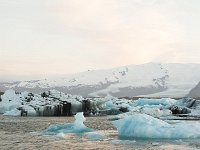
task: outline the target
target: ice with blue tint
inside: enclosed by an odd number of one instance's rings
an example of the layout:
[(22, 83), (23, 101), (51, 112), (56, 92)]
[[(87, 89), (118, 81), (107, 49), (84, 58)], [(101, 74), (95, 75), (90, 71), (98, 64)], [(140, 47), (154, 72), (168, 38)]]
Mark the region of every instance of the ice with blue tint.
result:
[(129, 108), (127, 109), (131, 108), (130, 103), (130, 101), (126, 99), (119, 99), (111, 96), (107, 96), (104, 98), (105, 99), (100, 101), (105, 101), (103, 105), (102, 106), (106, 109), (112, 109), (125, 108)]
[(200, 138), (200, 123), (198, 122), (179, 122), (175, 124), (170, 124), (166, 122), (148, 115), (144, 114), (133, 114), (135, 115), (128, 116), (123, 119), (117, 120), (118, 121), (113, 121), (114, 126), (116, 127), (118, 131), (119, 137), (123, 139), (138, 138), (147, 138), (158, 139), (156, 138), (163, 139), (174, 139), (193, 138)]
[(112, 140), (112, 143), (116, 145), (135, 145), (136, 143), (136, 141), (134, 140)]
[(73, 123), (69, 123), (57, 124), (51, 125), (46, 129), (44, 130), (44, 134), (49, 135), (57, 135), (69, 133), (77, 133), (75, 134), (89, 132), (95, 131), (94, 130), (85, 126), (83, 122), (85, 121), (85, 119), (82, 112), (81, 113), (77, 113), (75, 116), (75, 122)]
[(139, 98), (133, 105), (136, 106), (170, 106), (176, 103), (177, 101), (173, 99), (169, 98), (154, 99), (143, 98)]
[(91, 132), (86, 134), (86, 138), (90, 140), (91, 141), (101, 141), (105, 139), (106, 137), (105, 136), (95, 132)]
[(16, 109), (9, 110), (11, 111), (7, 111), (2, 115), (9, 116), (20, 116), (21, 115), (21, 111), (15, 108)]

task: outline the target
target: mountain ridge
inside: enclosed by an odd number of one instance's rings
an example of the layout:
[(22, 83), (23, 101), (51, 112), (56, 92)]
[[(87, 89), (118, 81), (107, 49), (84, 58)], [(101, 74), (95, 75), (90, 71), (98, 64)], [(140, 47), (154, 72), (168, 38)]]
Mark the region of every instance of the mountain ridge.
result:
[(170, 63), (154, 63), (149, 63), (138, 65), (132, 65), (124, 66), (116, 68), (99, 70), (87, 70), (89, 71), (74, 74), (66, 75), (67, 77), (46, 79), (40, 80), (20, 81), (0, 84), (0, 90), (3, 91), (7, 89), (13, 89), (19, 91), (27, 90), (29, 91), (38, 93), (42, 91), (52, 89), (56, 89), (66, 93), (72, 94), (76, 94), (81, 95), (85, 97), (94, 97), (110, 95), (118, 97), (122, 97), (126, 96), (130, 97), (137, 96), (158, 96), (162, 97), (165, 96), (182, 97), (188, 94), (191, 89), (195, 87), (200, 80), (200, 64), (188, 63), (190, 64)]

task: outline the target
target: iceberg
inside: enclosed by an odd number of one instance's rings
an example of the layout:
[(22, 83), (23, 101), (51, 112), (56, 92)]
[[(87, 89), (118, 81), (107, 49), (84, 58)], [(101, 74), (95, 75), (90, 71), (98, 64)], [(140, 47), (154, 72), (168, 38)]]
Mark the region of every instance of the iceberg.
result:
[(139, 98), (134, 104), (134, 106), (155, 106), (153, 107), (158, 106), (170, 106), (176, 103), (177, 101), (173, 99), (169, 98), (154, 99), (143, 98)]
[(93, 132), (94, 130), (85, 126), (83, 122), (85, 121), (85, 117), (83, 116), (83, 112), (79, 113), (78, 112), (75, 116), (75, 122), (73, 123), (69, 123), (57, 124), (51, 125), (46, 129), (45, 129), (43, 133), (46, 135), (58, 135), (70, 133), (74, 133), (76, 134), (88, 132)]
[[(4, 94), (0, 96), (0, 114), (2, 114), (6, 113), (5, 115), (10, 114), (8, 115), (17, 116), (11, 112), (16, 109), (27, 112), (27, 116), (59, 116), (63, 115), (64, 116), (74, 114), (82, 111), (82, 103), (83, 97), (77, 95), (73, 95), (67, 94), (54, 90), (47, 91), (40, 94), (35, 94), (27, 92), (17, 92), (11, 89), (6, 91), (5, 92)], [(70, 108), (66, 106), (66, 103), (70, 103)], [(9, 113), (7, 112), (12, 111)]]
[(144, 114), (133, 114), (135, 115), (128, 116), (123, 119), (117, 120), (118, 121), (113, 121), (114, 126), (117, 128), (118, 132), (119, 138), (126, 139), (134, 138), (155, 139), (173, 139), (194, 138), (200, 138), (200, 123), (198, 122), (179, 122), (175, 124), (170, 124), (166, 122), (148, 115)]
[(106, 137), (105, 136), (95, 132), (90, 132), (86, 134), (86, 138), (90, 140), (91, 141), (101, 141), (105, 139)]
[(21, 104), (20, 98), (18, 94), (16, 94), (14, 90), (7, 90), (1, 97), (2, 101), (0, 103), (0, 114), (3, 114), (16, 108), (20, 106)]
[(21, 115), (21, 111), (15, 108), (16, 109), (9, 110), (11, 111), (7, 111), (2, 115), (7, 116), (20, 116)]

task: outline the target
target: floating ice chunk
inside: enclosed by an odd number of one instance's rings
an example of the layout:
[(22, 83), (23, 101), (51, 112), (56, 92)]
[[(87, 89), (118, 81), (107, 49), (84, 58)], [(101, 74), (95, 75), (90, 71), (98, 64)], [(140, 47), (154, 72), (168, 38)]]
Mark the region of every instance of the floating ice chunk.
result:
[(112, 97), (108, 98), (110, 97), (105, 97), (105, 99), (109, 100), (104, 103), (104, 108), (108, 109), (125, 108), (130, 109), (131, 108), (130, 103), (130, 101), (126, 99), (120, 99)]
[(114, 101), (109, 100), (111, 101), (106, 102), (105, 105), (106, 110), (107, 109), (111, 109), (116, 108), (116, 107), (113, 102)]
[(113, 140), (112, 143), (116, 145), (121, 145), (119, 144), (126, 145), (133, 145), (137, 142), (134, 140)]
[(11, 111), (7, 111), (2, 115), (9, 116), (20, 116), (21, 115), (21, 111), (19, 111), (19, 110), (15, 108), (16, 109), (9, 110)]
[(105, 139), (105, 136), (95, 132), (90, 132), (92, 133), (88, 133), (86, 134), (86, 138), (92, 141), (101, 141)]
[(134, 104), (134, 106), (145, 106), (147, 105), (152, 106), (150, 105), (157, 106), (155, 105), (160, 106), (170, 106), (176, 103), (177, 101), (173, 99), (169, 98), (154, 99), (142, 98), (138, 99)]
[(200, 123), (192, 123), (188, 122), (173, 124), (168, 124), (168, 123), (145, 114), (136, 114), (134, 115), (125, 117), (124, 119), (113, 121), (113, 123), (118, 130), (119, 137), (122, 138), (155, 138), (171, 138), (175, 139), (188, 138), (200, 138)]
[(22, 105), (24, 106), (20, 106), (26, 111), (27, 111), (27, 115), (30, 116), (36, 116), (37, 115), (35, 109), (33, 107), (26, 105)]
[(75, 120), (74, 125), (81, 127), (85, 127), (84, 123), (82, 123), (86, 120), (83, 114), (83, 112), (79, 112), (81, 113), (77, 113), (75, 116)]
[(14, 109), (15, 108), (16, 108), (21, 105), (21, 101), (20, 100), (19, 95), (16, 94), (14, 90), (7, 90), (1, 97), (2, 101), (0, 103), (0, 114), (2, 114), (8, 111), (10, 111)]
[(112, 116), (111, 115), (110, 120), (115, 120), (122, 119), (128, 116), (135, 115), (133, 114), (138, 114), (140, 113), (145, 114), (158, 118), (165, 116), (173, 115), (172, 114), (172, 112), (168, 109), (162, 109), (162, 110), (156, 107), (157, 108), (145, 107), (140, 107), (142, 108), (137, 107), (133, 107), (133, 109), (130, 109), (132, 110), (126, 113), (123, 113), (116, 116)]
[(2, 99), (11, 99), (9, 100), (14, 99), (16, 98), (16, 94), (14, 90), (11, 89), (6, 91), (5, 92), (2, 96)]
[(152, 146), (159, 146), (160, 144), (161, 143), (154, 142), (150, 144), (152, 144)]
[(62, 138), (66, 137), (64, 136), (66, 135), (62, 132), (60, 133), (59, 134), (58, 132), (57, 137)]
[(140, 113), (149, 115), (157, 118), (158, 117), (170, 115), (173, 113), (169, 110), (167, 109), (160, 110), (162, 109), (156, 108), (147, 107), (143, 107), (140, 109)]
[(78, 113), (75, 115), (75, 119), (76, 119), (74, 123), (70, 123), (58, 124), (51, 125), (46, 129), (44, 130), (44, 134), (48, 134), (53, 135), (64, 133), (62, 134), (71, 133), (78, 133), (76, 134), (80, 133), (91, 132), (95, 130), (92, 129), (87, 127), (82, 123), (86, 120), (85, 119), (83, 115), (83, 113)]

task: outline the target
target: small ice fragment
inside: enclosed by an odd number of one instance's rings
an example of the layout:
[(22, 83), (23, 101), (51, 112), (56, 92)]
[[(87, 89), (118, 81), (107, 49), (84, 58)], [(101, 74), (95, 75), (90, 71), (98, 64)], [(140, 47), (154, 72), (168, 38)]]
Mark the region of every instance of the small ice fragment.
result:
[(136, 143), (136, 141), (134, 140), (113, 140), (112, 143), (116, 145), (120, 144), (125, 145), (132, 145)]
[(152, 146), (159, 146), (160, 144), (156, 142), (152, 143), (151, 142)]
[(92, 141), (101, 141), (105, 139), (105, 136), (102, 135), (94, 132), (92, 133), (88, 133), (86, 136), (86, 138)]
[(64, 138), (65, 136), (65, 135), (62, 131), (60, 134), (59, 132), (56, 136), (60, 138)]
[(86, 120), (83, 114), (83, 112), (79, 112), (81, 113), (77, 113), (75, 116), (75, 120), (74, 125), (84, 127), (82, 126), (86, 126), (82, 123)]

